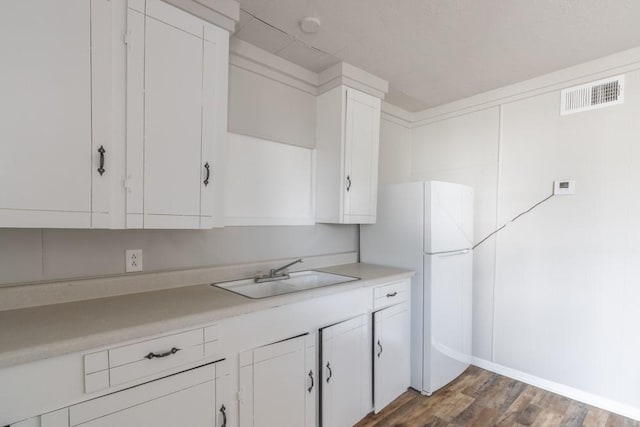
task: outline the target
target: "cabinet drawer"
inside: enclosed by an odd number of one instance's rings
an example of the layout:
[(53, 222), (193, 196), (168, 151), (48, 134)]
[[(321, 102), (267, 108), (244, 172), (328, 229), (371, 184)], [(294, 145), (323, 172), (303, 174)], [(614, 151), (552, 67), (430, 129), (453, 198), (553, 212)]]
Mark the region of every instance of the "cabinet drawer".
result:
[(410, 281), (402, 281), (374, 288), (374, 309), (377, 309), (407, 301), (409, 299), (410, 289)]
[(153, 339), (115, 348), (109, 350), (109, 384), (112, 386), (165, 371), (200, 359), (204, 357), (204, 341), (203, 328), (189, 331)]
[[(145, 358), (151, 354), (162, 354), (172, 350), (174, 348), (179, 349), (178, 353), (190, 347), (204, 344), (203, 329), (194, 330), (144, 341), (120, 347), (114, 348), (109, 350), (109, 367), (112, 368), (144, 360), (150, 360)], [(175, 357), (177, 353), (165, 358), (170, 359)]]
[(204, 357), (204, 345), (200, 344), (192, 347), (182, 348), (179, 352), (163, 358), (155, 358), (151, 360), (144, 358), (135, 362), (110, 369), (109, 373), (111, 386), (122, 384), (136, 379), (146, 377), (158, 373), (193, 362), (196, 362)]

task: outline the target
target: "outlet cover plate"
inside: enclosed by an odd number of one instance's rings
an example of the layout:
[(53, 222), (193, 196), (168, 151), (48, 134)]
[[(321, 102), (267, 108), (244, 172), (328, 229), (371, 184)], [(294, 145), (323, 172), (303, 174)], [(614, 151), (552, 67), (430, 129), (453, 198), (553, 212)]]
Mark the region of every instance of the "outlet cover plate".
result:
[(142, 249), (136, 249), (132, 250), (125, 250), (125, 272), (139, 272), (143, 271), (143, 266)]

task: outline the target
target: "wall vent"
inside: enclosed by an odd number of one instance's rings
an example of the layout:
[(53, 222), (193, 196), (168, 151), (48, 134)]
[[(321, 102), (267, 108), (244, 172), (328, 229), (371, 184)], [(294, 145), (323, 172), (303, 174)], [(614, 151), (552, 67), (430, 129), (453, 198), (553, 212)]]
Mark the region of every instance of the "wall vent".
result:
[(565, 115), (570, 114), (587, 111), (623, 103), (624, 99), (624, 75), (613, 77), (565, 89), (561, 91), (561, 115)]

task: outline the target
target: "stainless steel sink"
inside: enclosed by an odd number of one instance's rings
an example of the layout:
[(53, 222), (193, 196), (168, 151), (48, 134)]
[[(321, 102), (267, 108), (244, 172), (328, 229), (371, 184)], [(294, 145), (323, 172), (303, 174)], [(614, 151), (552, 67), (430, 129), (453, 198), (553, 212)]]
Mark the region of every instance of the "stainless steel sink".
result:
[(253, 278), (226, 282), (216, 283), (212, 285), (216, 287), (228, 290), (247, 297), (256, 299), (323, 287), (359, 280), (360, 278), (317, 271), (309, 270), (290, 274), (288, 279), (274, 281), (261, 283), (256, 283)]

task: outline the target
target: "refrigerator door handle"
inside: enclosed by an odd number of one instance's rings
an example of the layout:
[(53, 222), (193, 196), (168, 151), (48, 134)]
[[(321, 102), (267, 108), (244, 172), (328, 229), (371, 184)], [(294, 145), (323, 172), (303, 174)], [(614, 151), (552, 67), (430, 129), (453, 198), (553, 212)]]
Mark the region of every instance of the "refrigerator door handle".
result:
[(465, 249), (461, 250), (448, 252), (437, 253), (438, 256), (443, 257), (455, 256), (462, 255), (466, 254), (470, 252), (470, 249)]

